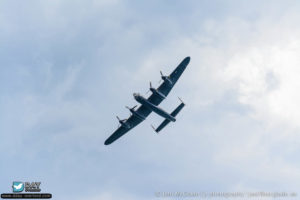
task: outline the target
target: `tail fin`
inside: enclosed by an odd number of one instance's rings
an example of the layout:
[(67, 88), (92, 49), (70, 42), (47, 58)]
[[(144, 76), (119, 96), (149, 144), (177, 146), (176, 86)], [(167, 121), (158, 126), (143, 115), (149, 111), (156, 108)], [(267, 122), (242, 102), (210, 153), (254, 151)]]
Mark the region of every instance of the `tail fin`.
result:
[[(155, 130), (153, 126), (152, 126), (154, 130), (158, 133), (159, 132), (166, 126), (169, 124), (170, 120), (166, 119), (156, 128)], [(171, 113), (171, 116), (175, 117), (181, 110), (185, 105), (183, 102)]]

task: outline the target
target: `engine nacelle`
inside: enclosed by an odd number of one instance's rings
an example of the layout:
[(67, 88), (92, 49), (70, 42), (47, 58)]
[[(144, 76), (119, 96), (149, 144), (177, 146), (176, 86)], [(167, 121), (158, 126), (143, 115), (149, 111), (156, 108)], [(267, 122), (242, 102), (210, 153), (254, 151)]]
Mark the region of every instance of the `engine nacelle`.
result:
[(145, 117), (138, 113), (135, 109), (135, 107), (138, 105), (135, 106), (131, 108), (130, 109), (127, 105), (126, 108), (129, 109), (130, 112), (135, 116), (142, 120), (145, 120)]
[(130, 126), (126, 121), (128, 120), (124, 119), (125, 120), (119, 120), (121, 119), (117, 116), (116, 116), (118, 120), (122, 127), (129, 129), (130, 127)]
[(164, 99), (167, 97), (164, 95), (156, 89), (152, 87), (151, 81), (150, 83), (150, 91), (157, 96), (158, 96), (163, 99)]
[(173, 84), (169, 76), (164, 76), (162, 72), (163, 71), (160, 71), (162, 80), (170, 84), (171, 86)]
[(151, 92), (163, 99), (167, 98), (164, 96), (166, 95), (164, 95), (157, 90), (153, 88), (150, 88)]

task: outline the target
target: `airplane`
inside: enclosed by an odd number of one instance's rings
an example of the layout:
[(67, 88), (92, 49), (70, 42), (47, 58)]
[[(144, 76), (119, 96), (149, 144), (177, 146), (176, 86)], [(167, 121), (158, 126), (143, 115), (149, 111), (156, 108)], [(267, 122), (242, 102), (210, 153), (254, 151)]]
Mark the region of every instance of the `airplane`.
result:
[(170, 121), (175, 122), (177, 115), (185, 105), (179, 97), (181, 104), (170, 114), (158, 106), (167, 96), (183, 72), (186, 68), (190, 61), (190, 57), (186, 57), (176, 68), (169, 76), (164, 76), (160, 70), (161, 78), (163, 82), (157, 89), (153, 88), (150, 81), (150, 90), (152, 93), (149, 98), (145, 98), (138, 93), (133, 93), (133, 96), (136, 101), (141, 104), (139, 108), (135, 109), (137, 105), (131, 108), (127, 106), (125, 107), (131, 112), (131, 116), (127, 119), (121, 120), (117, 115), (117, 118), (120, 124), (119, 128), (104, 142), (105, 145), (109, 145), (118, 139), (147, 118), (152, 111), (166, 119), (155, 129), (152, 125), (152, 128), (158, 133), (166, 126), (168, 125)]

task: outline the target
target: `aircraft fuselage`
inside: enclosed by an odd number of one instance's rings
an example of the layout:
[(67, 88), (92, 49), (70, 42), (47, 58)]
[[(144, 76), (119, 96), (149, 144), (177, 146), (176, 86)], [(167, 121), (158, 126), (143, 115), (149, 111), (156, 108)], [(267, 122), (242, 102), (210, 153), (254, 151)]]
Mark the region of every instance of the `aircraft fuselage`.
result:
[(151, 103), (146, 99), (142, 96), (136, 93), (133, 94), (133, 95), (136, 101), (143, 105), (154, 112), (163, 117), (173, 122), (177, 121), (176, 120), (175, 118), (165, 111), (157, 106)]

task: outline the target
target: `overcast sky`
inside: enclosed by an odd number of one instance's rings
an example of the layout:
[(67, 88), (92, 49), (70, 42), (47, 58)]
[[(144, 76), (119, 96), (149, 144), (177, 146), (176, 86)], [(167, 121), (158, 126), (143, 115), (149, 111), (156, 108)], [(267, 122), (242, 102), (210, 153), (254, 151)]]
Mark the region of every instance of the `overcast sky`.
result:
[[(300, 196), (300, 108), (300, 1), (243, 1), (232, 0), (172, 1), (70, 0), (62, 1), (54, 0), (32, 1), (0, 0), (0, 193), (11, 192), (12, 181), (41, 181), (42, 192), (53, 193), (53, 199), (97, 200), (124, 199), (148, 200), (157, 198), (154, 192), (296, 192)], [(146, 96), (150, 80), (156, 88), (160, 79), (159, 71), (169, 74), (187, 56), (191, 56), (191, 62), (168, 97), (160, 106), (170, 112), (179, 104), (177, 95), (185, 101), (186, 106), (177, 117), (176, 123), (172, 123), (157, 136), (149, 125), (157, 126), (164, 119), (152, 113), (148, 119), (110, 146), (104, 146), (104, 142), (119, 125), (115, 117), (126, 118), (130, 115), (124, 106), (133, 106), (137, 104), (131, 95), (134, 91)]]

